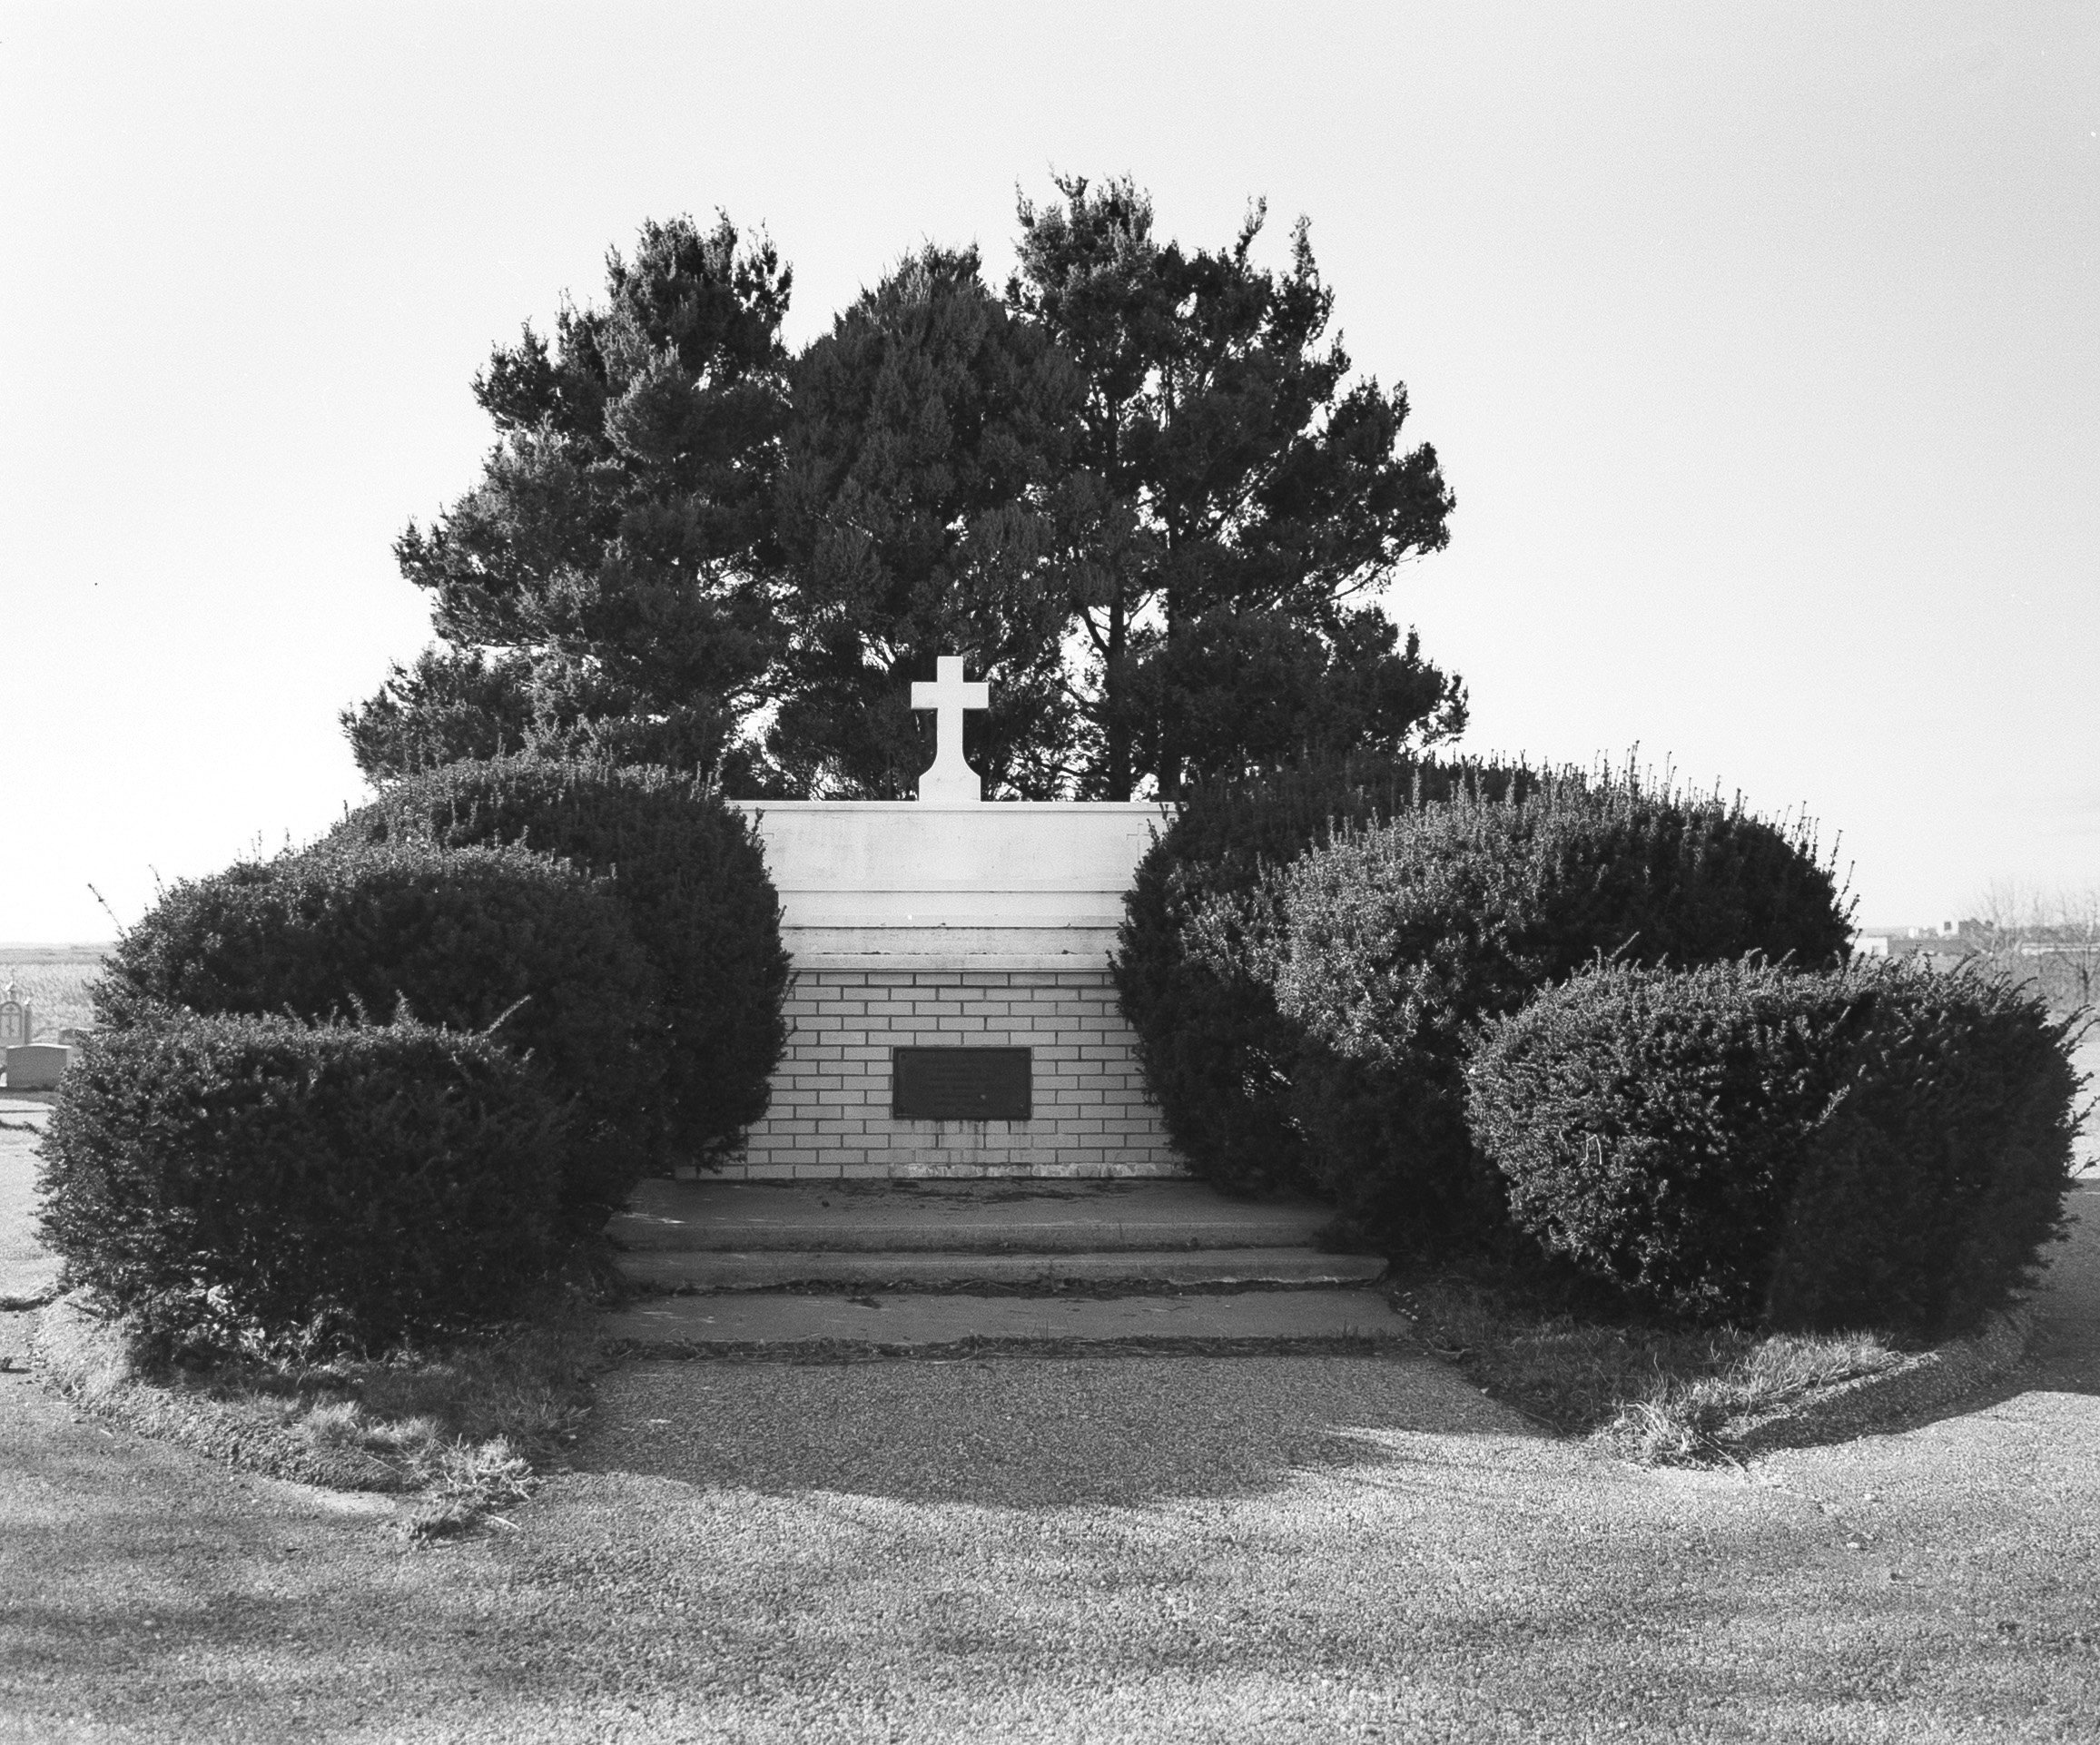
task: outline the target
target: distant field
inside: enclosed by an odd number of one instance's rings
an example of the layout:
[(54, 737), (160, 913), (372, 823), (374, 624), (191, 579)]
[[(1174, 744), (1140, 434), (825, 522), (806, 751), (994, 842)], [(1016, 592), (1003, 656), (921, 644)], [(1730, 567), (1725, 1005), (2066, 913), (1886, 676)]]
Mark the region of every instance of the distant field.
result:
[(91, 1024), (94, 1011), (86, 990), (97, 974), (100, 959), (109, 948), (105, 942), (54, 945), (0, 945), (0, 987), (12, 980), (19, 995), (31, 1005), (35, 1039), (54, 1038), (59, 1029)]

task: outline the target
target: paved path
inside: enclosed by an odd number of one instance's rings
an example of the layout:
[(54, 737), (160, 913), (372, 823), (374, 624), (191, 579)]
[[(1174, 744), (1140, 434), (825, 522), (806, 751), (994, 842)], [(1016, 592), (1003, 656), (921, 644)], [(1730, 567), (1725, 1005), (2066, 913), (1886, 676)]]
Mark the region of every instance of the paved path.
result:
[(0, 1092), (0, 1302), (30, 1300), (46, 1293), (55, 1282), (59, 1263), (40, 1246), (35, 1234), (35, 1144), (50, 1116), (48, 1104)]
[(1335, 1218), (1334, 1208), (1309, 1199), (1247, 1201), (1228, 1198), (1203, 1183), (1188, 1180), (1055, 1180), (761, 1183), (650, 1180), (639, 1186), (630, 1208), (607, 1227), (613, 1237), (636, 1249), (1055, 1251), (1265, 1247), (1311, 1243)]
[(2087, 1178), (2074, 1190), (2067, 1203), (2076, 1221), (2071, 1241), (2052, 1251), (2045, 1285), (2036, 1302), (2040, 1318), (2030, 1355), (2030, 1385), (2087, 1393), (2100, 1391), (2100, 1179)]
[(776, 1346), (812, 1341), (836, 1341), (886, 1347), (944, 1346), (968, 1341), (1177, 1341), (1407, 1339), (1406, 1326), (1380, 1292), (1358, 1288), (1102, 1297), (1006, 1296), (898, 1293), (861, 1296), (731, 1294), (648, 1298), (606, 1320), (609, 1332), (648, 1346), (685, 1344)]
[[(1324, 1254), (1317, 1244), (1334, 1222), (1333, 1208), (1314, 1201), (1234, 1200), (1202, 1181), (991, 1181), (856, 1182), (647, 1182), (607, 1227), (627, 1282), (649, 1290), (708, 1294), (705, 1304), (644, 1302), (613, 1324), (619, 1337), (782, 1342), (823, 1337), (918, 1345), (984, 1337), (1131, 1336), (1139, 1322), (1170, 1314), (1179, 1322), (1168, 1336), (1243, 1337), (1282, 1313), (1272, 1304), (1242, 1306), (1216, 1293), (1169, 1309), (1159, 1301), (1079, 1310), (1055, 1304), (1050, 1293), (1074, 1285), (1123, 1289), (1133, 1298), (1168, 1285), (1334, 1287), (1368, 1284), (1386, 1270), (1383, 1256)], [(973, 1301), (971, 1290), (991, 1296), (1033, 1289), (1067, 1334), (1041, 1328), (1017, 1303)], [(797, 1293), (721, 1305), (715, 1293), (776, 1292), (789, 1287)], [(890, 1295), (899, 1286), (941, 1293), (906, 1304)], [(826, 1306), (802, 1294), (813, 1287), (832, 1293)]]

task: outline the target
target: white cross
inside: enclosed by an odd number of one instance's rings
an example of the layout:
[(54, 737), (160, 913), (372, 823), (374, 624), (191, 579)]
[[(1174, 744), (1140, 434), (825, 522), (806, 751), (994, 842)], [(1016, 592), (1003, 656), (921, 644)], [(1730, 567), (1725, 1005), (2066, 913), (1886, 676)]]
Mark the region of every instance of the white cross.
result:
[(963, 711), (989, 708), (989, 685), (986, 682), (966, 683), (963, 678), (964, 662), (961, 656), (939, 656), (935, 682), (916, 681), (912, 685), (912, 709), (936, 712), (936, 759), (918, 780), (918, 797), (922, 802), (975, 803), (981, 800), (981, 779), (964, 759), (962, 748)]

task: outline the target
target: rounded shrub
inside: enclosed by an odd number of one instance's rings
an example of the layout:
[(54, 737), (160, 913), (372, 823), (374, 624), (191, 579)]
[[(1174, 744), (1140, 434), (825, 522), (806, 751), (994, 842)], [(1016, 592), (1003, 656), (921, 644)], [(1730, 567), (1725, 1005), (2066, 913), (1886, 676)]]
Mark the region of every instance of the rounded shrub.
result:
[(1601, 956), (1643, 963), (1700, 964), (1759, 951), (1809, 966), (1841, 963), (1849, 947), (1849, 908), (1806, 826), (1779, 826), (1717, 799), (1689, 798), (1626, 776), (1557, 774), (1501, 799), (1474, 786), (1370, 825), (1343, 831), (1268, 877), (1258, 906), (1198, 916), (1189, 931), (1199, 945), (1235, 925), (1250, 936), (1244, 954), (1274, 991), (1279, 1013), (1305, 1030), (1292, 1099), (1325, 1183), (1369, 1235), (1390, 1242), (1500, 1225), (1499, 1186), (1476, 1165), (1465, 1122), (1463, 1067), (1484, 1020), (1518, 1009), (1534, 991)]
[(1474, 1140), (1506, 1184), (1511, 1221), (1545, 1247), (1654, 1307), (1700, 1319), (1753, 1319), (1802, 1152), (1837, 1100), (1856, 1002), (1841, 977), (1798, 974), (1752, 960), (1674, 971), (1615, 963), (1581, 973), (1492, 1025), (1467, 1071), (1468, 1111)]
[(1511, 1220), (1551, 1251), (1649, 1307), (1693, 1320), (1803, 1329), (1875, 1328), (1927, 1334), (1970, 1323), (2016, 1290), (2062, 1220), (2079, 1080), (2069, 1060), (2069, 1024), (2006, 981), (1880, 963), (1811, 974), (1750, 960), (1681, 971), (1611, 964), (1580, 975), (1493, 1025), (1467, 1072), (1474, 1139), (1506, 1181)]
[[(1136, 1033), (1147, 1082), (1177, 1149), (1198, 1176), (1229, 1190), (1248, 1193), (1306, 1188), (1315, 1180), (1305, 1140), (1292, 1107), (1292, 1086), (1304, 1038), (1301, 1027), (1278, 1012), (1273, 991), (1250, 962), (1247, 908), (1258, 905), (1267, 874), (1326, 837), (1334, 827), (1385, 816), (1447, 796), (1467, 781), (1497, 796), (1535, 780), (1529, 771), (1407, 758), (1314, 761), (1247, 780), (1205, 784), (1189, 791), (1136, 871), (1113, 963), (1121, 1010)], [(1202, 949), (1196, 949), (1190, 927), (1203, 922)]]
[(284, 1014), (308, 1020), (360, 1018), (383, 1023), (402, 1013), (459, 1031), (495, 1030), (498, 1041), (532, 1060), (533, 1072), (572, 1110), (565, 1127), (564, 1206), (578, 1228), (593, 1227), (625, 1201), (645, 1163), (665, 1070), (654, 1015), (654, 976), (606, 882), (546, 856), (513, 848), (443, 852), (427, 843), (362, 844), (338, 842), (174, 885), (112, 951), (94, 994), (102, 1023), (121, 1030), (171, 1007), (207, 1014)]
[(511, 843), (557, 854), (605, 877), (656, 973), (656, 1031), (666, 1065), (661, 1111), (650, 1147), (657, 1168), (688, 1160), (714, 1167), (766, 1109), (769, 1077), (785, 1047), (784, 994), (790, 968), (780, 935), (778, 902), (753, 823), (701, 780), (659, 768), (571, 762), (527, 754), (436, 767), (401, 779), (331, 833), (333, 842), (415, 842), (448, 848)]
[(2000, 977), (1937, 974), (1898, 963), (1856, 971), (1863, 1019), (1848, 1056), (1843, 1098), (1803, 1156), (1765, 1293), (1766, 1319), (1779, 1327), (1875, 1325), (1929, 1332), (1970, 1326), (2028, 1282), (2043, 1246), (2065, 1228), (2064, 1199), (2072, 1174), (2081, 1076), (2073, 1063), (2078, 1019), (2051, 1017), (2041, 994)]
[(547, 1278), (554, 1259), (561, 1115), (532, 1071), (490, 1039), (403, 1020), (389, 1026), (306, 1025), (285, 1018), (204, 1016), (160, 1008), (84, 1044), (41, 1144), (42, 1228), (72, 1284), (93, 1286), (163, 1343), (285, 1347), (308, 1353), (370, 1349), (513, 1311)]

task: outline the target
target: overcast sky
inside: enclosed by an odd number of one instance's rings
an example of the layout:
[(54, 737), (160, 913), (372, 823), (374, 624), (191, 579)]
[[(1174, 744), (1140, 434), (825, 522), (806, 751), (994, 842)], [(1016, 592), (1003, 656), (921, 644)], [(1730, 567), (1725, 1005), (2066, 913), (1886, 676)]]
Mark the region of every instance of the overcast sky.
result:
[(0, 4), (0, 942), (109, 937), (92, 882), (128, 924), (166, 880), (314, 833), (363, 793), (335, 718), (427, 639), (423, 600), (392, 568), (391, 538), (470, 485), (490, 438), (468, 388), (493, 343), (602, 291), (604, 252), (647, 218), (720, 209), (770, 233), (796, 272), (790, 340), (804, 342), (908, 247), (975, 240), (1003, 282), (1017, 188), (1045, 196), (1050, 170), (1134, 174), (1153, 192), (1161, 231), (1196, 245), (1224, 242), (1254, 194), (1269, 200), (1272, 261), (1304, 212), (1358, 368), (1412, 390), (1415, 437), (1435, 442), (1458, 500), (1449, 549), (1405, 571), (1389, 607), (1472, 686), (1471, 749), (1582, 761), (1627, 750), (1839, 833), (1866, 924), (1958, 917), (1992, 879), (2100, 882), (2100, 6), (2070, 5), (1182, 5), (557, 6)]

